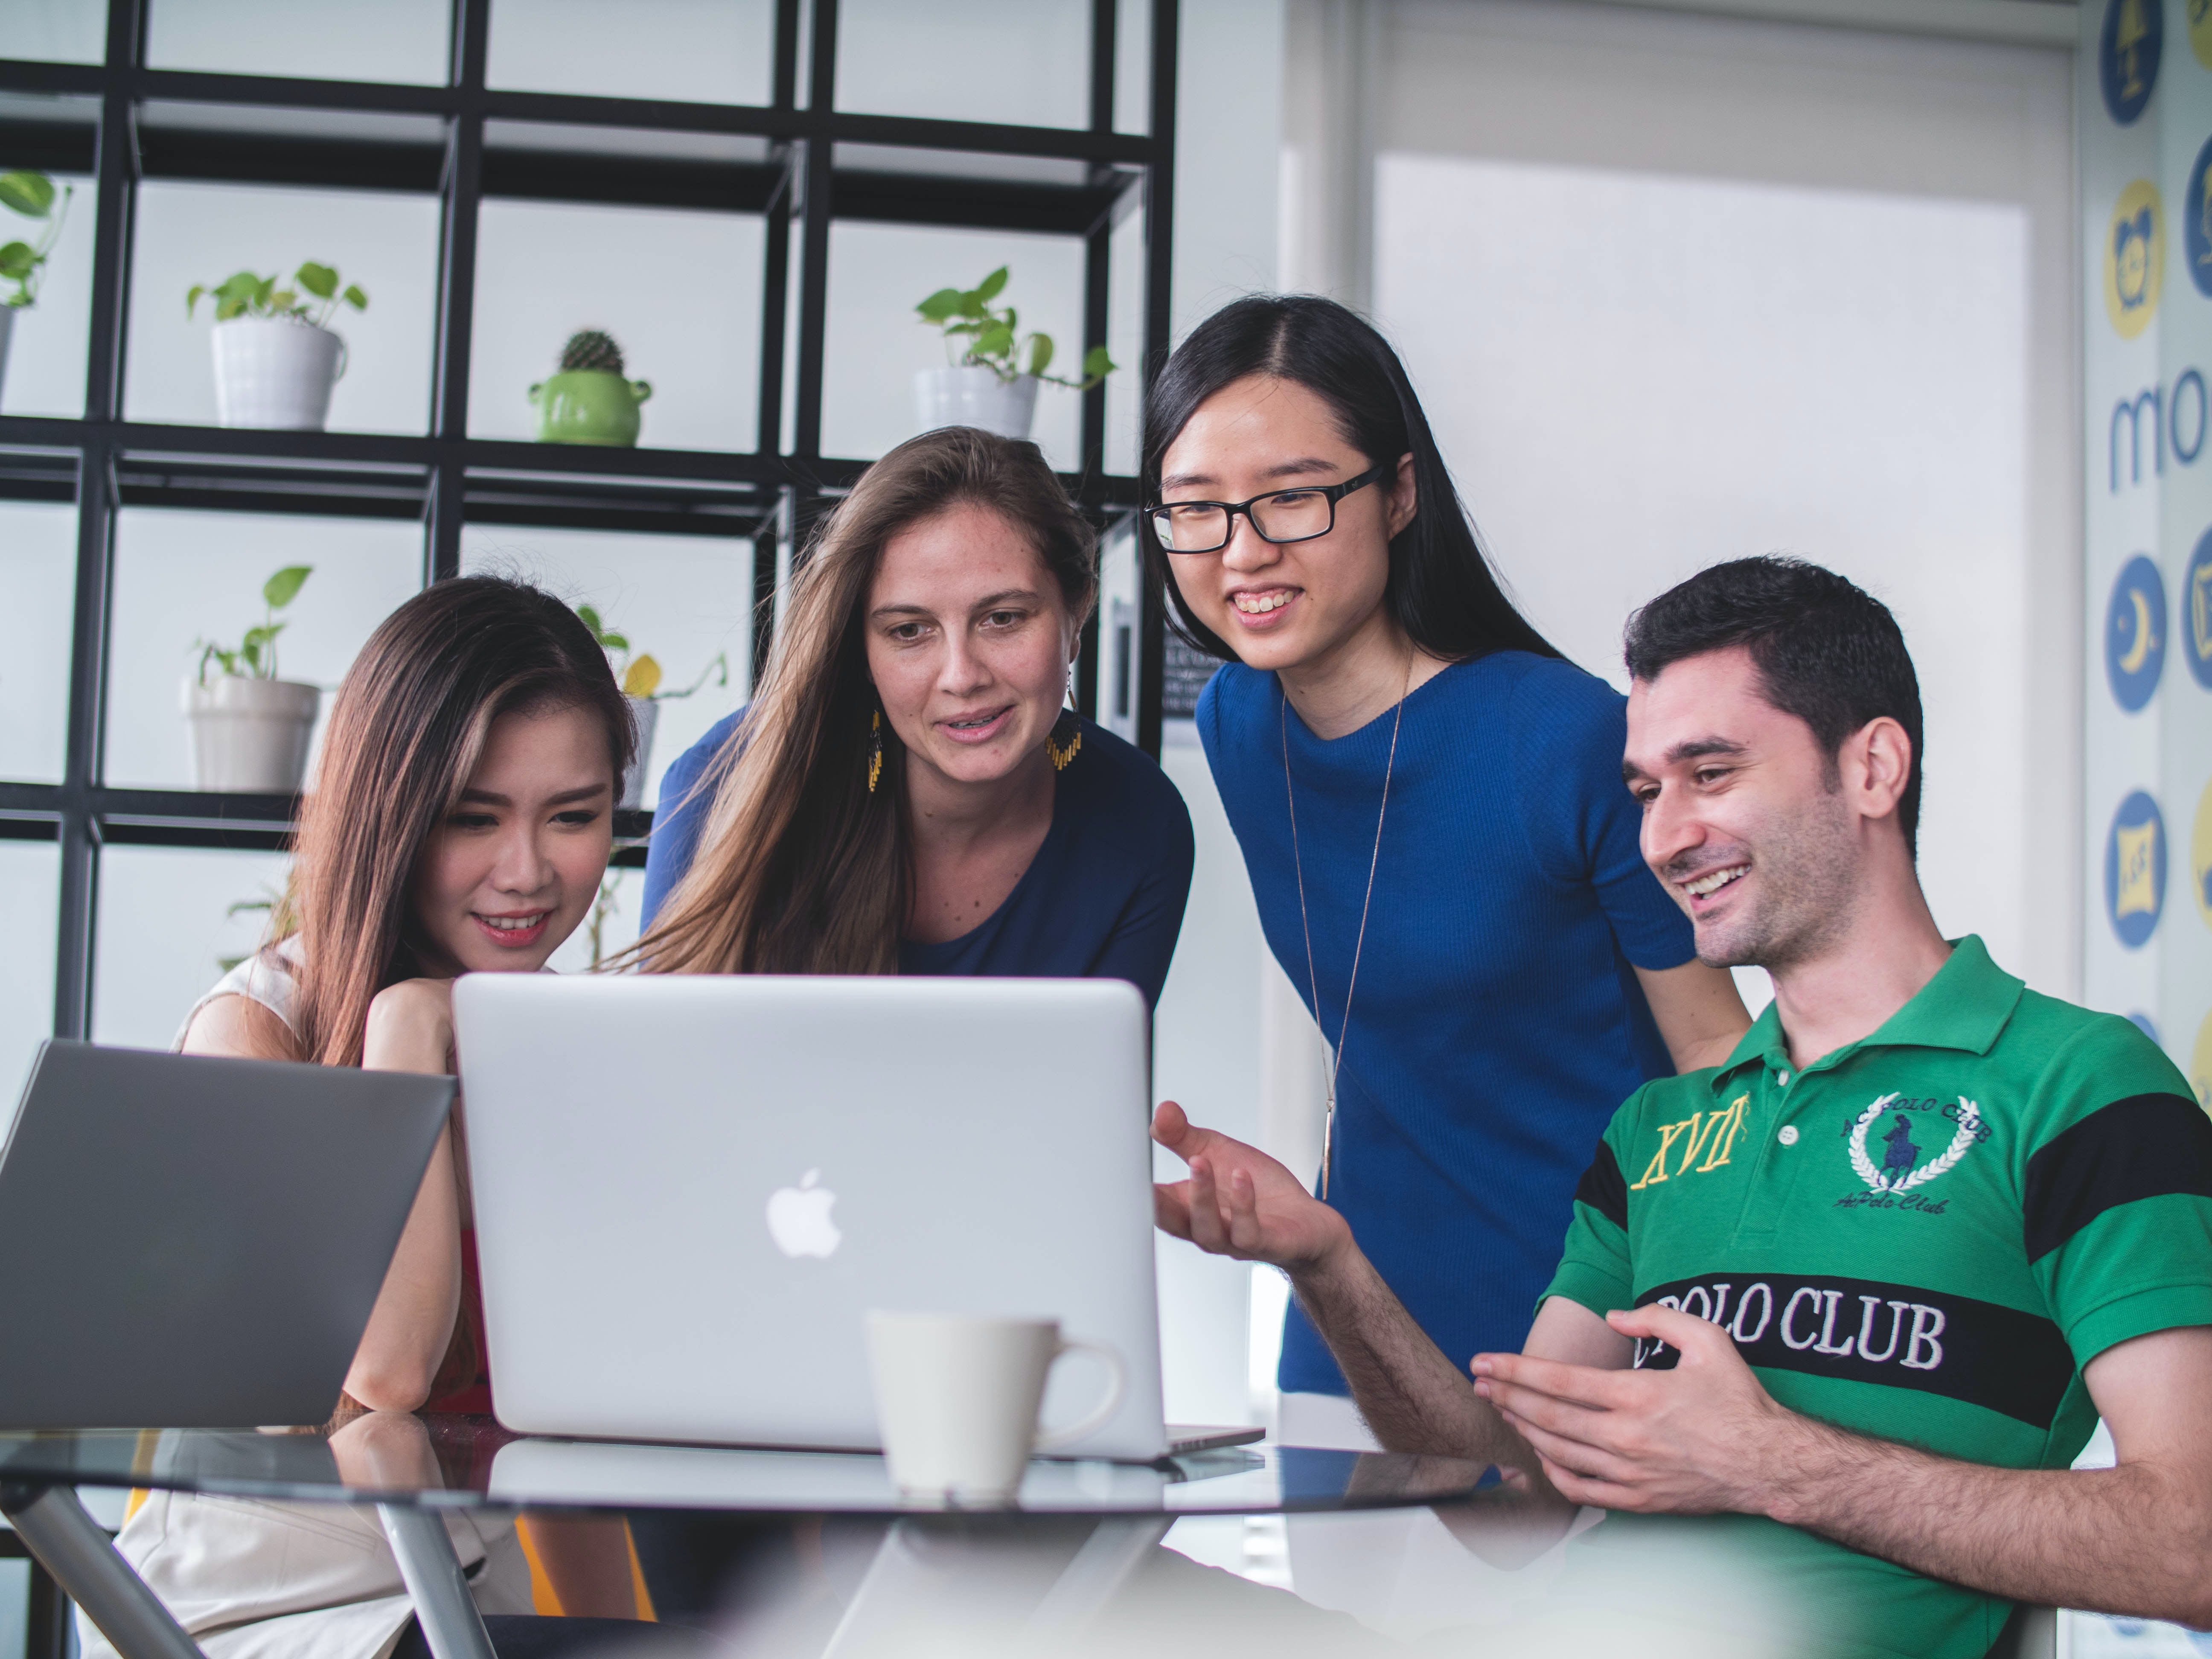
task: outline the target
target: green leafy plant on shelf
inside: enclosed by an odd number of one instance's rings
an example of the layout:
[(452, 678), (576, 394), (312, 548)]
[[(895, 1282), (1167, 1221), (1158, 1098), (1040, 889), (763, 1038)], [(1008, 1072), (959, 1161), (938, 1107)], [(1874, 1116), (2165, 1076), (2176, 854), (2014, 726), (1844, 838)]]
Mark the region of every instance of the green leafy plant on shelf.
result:
[(242, 317), (270, 319), (289, 318), (325, 329), (341, 303), (360, 312), (367, 309), (369, 298), (357, 284), (340, 288), (341, 276), (335, 267), (311, 261), (301, 264), (289, 286), (279, 287), (276, 276), (260, 276), (250, 270), (240, 270), (217, 285), (192, 284), (187, 294), (187, 316), (194, 315), (198, 300), (204, 295), (213, 299), (215, 320), (219, 323)]
[(269, 578), (261, 589), (266, 611), (263, 622), (247, 629), (240, 645), (233, 648), (205, 640), (196, 641), (192, 648), (200, 652), (198, 684), (207, 685), (210, 664), (220, 665), (222, 675), (243, 678), (276, 679), (277, 672), (276, 640), (288, 625), (276, 615), (294, 603), (313, 567), (297, 564), (280, 569)]
[(1094, 347), (1085, 356), (1079, 380), (1047, 374), (1056, 350), (1052, 337), (1040, 331), (1020, 335), (1018, 313), (1012, 307), (994, 307), (992, 304), (1008, 285), (1009, 268), (1002, 265), (970, 289), (941, 289), (918, 304), (916, 310), (921, 320), (940, 330), (953, 366), (989, 368), (1001, 382), (1010, 383), (1026, 374), (1078, 391), (1089, 391), (1117, 368), (1104, 346)]
[(585, 603), (576, 606), (577, 614), (607, 654), (617, 677), (623, 696), (658, 701), (687, 698), (703, 688), (711, 676), (720, 688), (728, 684), (727, 653), (718, 653), (690, 685), (680, 690), (662, 690), (664, 671), (655, 658), (644, 653), (634, 656), (628, 636), (609, 627), (596, 607)]
[(13, 283), (15, 291), (0, 295), (0, 304), (14, 309), (33, 305), (47, 260), (60, 234), (74, 189), (65, 185), (58, 192), (51, 177), (32, 170), (14, 170), (0, 173), (0, 205), (23, 217), (46, 223), (35, 240), (10, 240), (0, 244), (0, 283)]

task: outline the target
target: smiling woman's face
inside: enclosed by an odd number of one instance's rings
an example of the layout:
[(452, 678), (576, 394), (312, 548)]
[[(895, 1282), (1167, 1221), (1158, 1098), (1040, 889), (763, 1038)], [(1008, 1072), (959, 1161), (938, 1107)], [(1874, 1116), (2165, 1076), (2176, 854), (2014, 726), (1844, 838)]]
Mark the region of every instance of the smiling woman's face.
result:
[[(1389, 580), (1389, 539), (1413, 516), (1414, 499), (1409, 457), (1397, 475), (1346, 495), (1336, 505), (1333, 529), (1320, 538), (1285, 544), (1261, 539), (1244, 514), (1232, 520), (1232, 540), (1218, 552), (1169, 555), (1169, 567), (1185, 604), (1247, 664), (1261, 670), (1293, 669), (1312, 664), (1376, 622)], [(1301, 383), (1257, 374), (1233, 382), (1200, 404), (1162, 456), (1162, 501), (1246, 501), (1269, 491), (1342, 483), (1368, 471), (1374, 462), (1346, 440), (1331, 405)]]
[(964, 501), (906, 526), (886, 542), (864, 603), (867, 666), (890, 728), (908, 751), (908, 761), (956, 783), (995, 782), (1040, 750), (1062, 707), (1076, 628), (1057, 584), (1027, 536), (995, 510)]
[(412, 896), (414, 930), (424, 969), (436, 977), (474, 971), (536, 971), (581, 922), (598, 891), (611, 853), (614, 781), (606, 730), (599, 715), (581, 708), (512, 713), (495, 719), (460, 802), (427, 839), (416, 863)]

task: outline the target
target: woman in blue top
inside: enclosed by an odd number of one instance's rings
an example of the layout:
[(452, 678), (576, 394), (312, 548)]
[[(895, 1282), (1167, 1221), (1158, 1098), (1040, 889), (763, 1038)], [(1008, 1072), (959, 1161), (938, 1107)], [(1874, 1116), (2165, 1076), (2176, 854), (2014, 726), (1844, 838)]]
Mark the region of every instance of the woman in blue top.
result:
[[(1249, 872), (1267, 941), (1334, 1047), (1333, 1101), (1318, 1191), (1345, 1214), (1391, 1287), (1448, 1356), (1518, 1349), (1560, 1249), (1577, 1179), (1614, 1108), (1645, 1079), (1722, 1060), (1749, 1022), (1727, 974), (1694, 961), (1690, 924), (1640, 859), (1638, 806), (1621, 782), (1626, 700), (1559, 656), (1515, 610), (1488, 567), (1397, 356), (1371, 326), (1331, 301), (1298, 296), (1239, 301), (1202, 324), (1175, 353), (1148, 398), (1143, 472), (1154, 501), (1144, 546), (1186, 638), (1225, 662), (1197, 704), (1198, 730)], [(1280, 1361), (1285, 1438), (1351, 1431), (1349, 1413), (1299, 1396), (1347, 1392), (1328, 1351), (1294, 1305)]]
[(800, 569), (757, 697), (671, 765), (648, 858), (641, 963), (649, 970), (1115, 977), (1133, 982), (1156, 1004), (1170, 966), (1191, 880), (1194, 844), (1188, 809), (1156, 763), (1062, 705), (1079, 633), (1096, 597), (1095, 536), (1033, 445), (957, 427), (909, 440), (873, 465), (830, 517)]

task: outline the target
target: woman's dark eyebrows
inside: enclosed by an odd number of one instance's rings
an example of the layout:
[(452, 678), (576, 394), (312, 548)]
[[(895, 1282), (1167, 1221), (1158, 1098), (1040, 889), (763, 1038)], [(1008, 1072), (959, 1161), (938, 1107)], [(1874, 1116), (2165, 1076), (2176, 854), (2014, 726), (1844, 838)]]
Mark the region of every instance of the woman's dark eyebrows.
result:
[[(1285, 462), (1263, 469), (1259, 475), (1263, 477), (1273, 478), (1338, 471), (1340, 464), (1319, 458), (1307, 457)], [(1210, 485), (1216, 482), (1212, 475), (1201, 472), (1185, 472), (1163, 477), (1161, 489)]]
[[(599, 782), (562, 792), (547, 798), (547, 804), (556, 805), (588, 799), (611, 792), (608, 783)], [(461, 793), (460, 800), (464, 803), (508, 807), (514, 805), (512, 798), (501, 793), (469, 787)]]

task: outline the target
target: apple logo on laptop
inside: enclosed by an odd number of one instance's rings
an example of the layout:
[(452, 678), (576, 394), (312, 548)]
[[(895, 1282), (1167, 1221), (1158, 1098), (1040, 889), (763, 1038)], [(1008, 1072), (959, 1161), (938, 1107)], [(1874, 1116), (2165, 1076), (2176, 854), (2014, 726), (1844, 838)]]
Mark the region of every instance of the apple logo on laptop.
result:
[(788, 1257), (828, 1257), (836, 1251), (842, 1237), (830, 1212), (838, 1196), (830, 1189), (817, 1185), (819, 1170), (809, 1170), (797, 1187), (784, 1187), (774, 1192), (767, 1202), (766, 1220), (773, 1243)]

